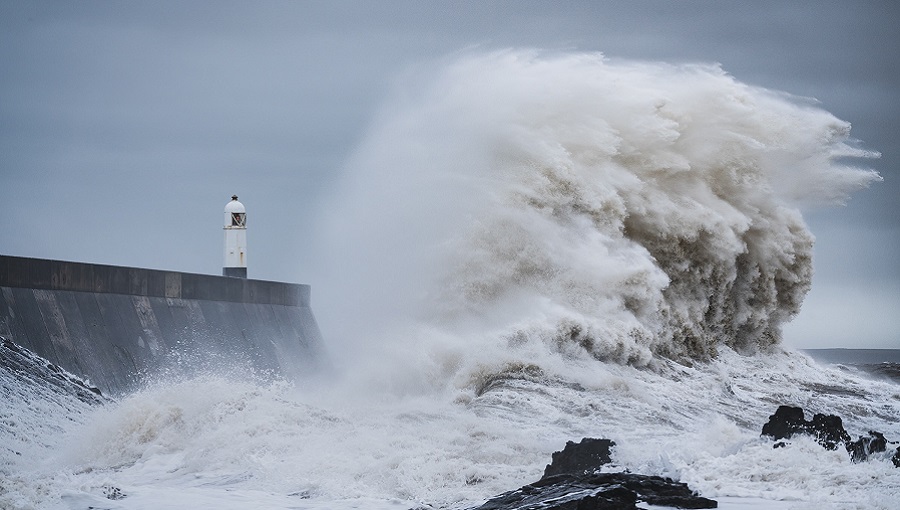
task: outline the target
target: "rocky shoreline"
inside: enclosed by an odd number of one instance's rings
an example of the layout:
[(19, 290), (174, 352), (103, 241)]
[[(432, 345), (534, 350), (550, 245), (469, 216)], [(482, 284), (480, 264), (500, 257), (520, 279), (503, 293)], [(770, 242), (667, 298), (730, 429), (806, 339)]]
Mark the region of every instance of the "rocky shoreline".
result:
[(611, 462), (610, 448), (616, 444), (608, 439), (583, 438), (579, 443), (567, 442), (563, 450), (552, 455), (552, 463), (547, 466), (541, 480), (495, 497), (470, 510), (625, 510), (639, 509), (638, 503), (689, 509), (717, 508), (717, 502), (700, 496), (686, 485), (668, 478), (623, 472), (603, 473), (598, 471), (602, 466)]
[[(699, 495), (685, 484), (668, 478), (624, 472), (601, 472), (602, 467), (612, 462), (611, 449), (616, 443), (609, 439), (583, 438), (579, 443), (567, 442), (563, 450), (552, 454), (551, 464), (547, 465), (541, 479), (518, 489), (495, 496), (483, 504), (468, 510), (637, 510), (641, 504), (687, 509), (718, 508), (718, 502)], [(853, 462), (865, 462), (875, 454), (886, 452), (897, 443), (887, 439), (880, 432), (872, 431), (854, 441), (844, 428), (842, 419), (835, 415), (815, 414), (811, 420), (806, 420), (803, 408), (781, 405), (763, 426), (761, 436), (772, 438), (774, 448), (786, 447), (788, 440), (799, 435), (811, 436), (827, 450), (836, 450), (843, 446)], [(890, 460), (900, 469), (900, 445)]]
[[(854, 442), (844, 428), (842, 419), (838, 416), (834, 415), (815, 414), (811, 420), (807, 421), (802, 408), (782, 405), (769, 417), (769, 421), (763, 426), (761, 435), (769, 437), (776, 441), (772, 447), (778, 448), (786, 446), (784, 441), (798, 435), (806, 435), (812, 437), (820, 444), (828, 450), (837, 450), (842, 444), (853, 462), (862, 462), (868, 460), (871, 455), (888, 451), (888, 444), (898, 444), (894, 441), (888, 441), (881, 432), (869, 431), (867, 435), (861, 436)], [(900, 447), (898, 445), (891, 459), (894, 466), (900, 468)]]

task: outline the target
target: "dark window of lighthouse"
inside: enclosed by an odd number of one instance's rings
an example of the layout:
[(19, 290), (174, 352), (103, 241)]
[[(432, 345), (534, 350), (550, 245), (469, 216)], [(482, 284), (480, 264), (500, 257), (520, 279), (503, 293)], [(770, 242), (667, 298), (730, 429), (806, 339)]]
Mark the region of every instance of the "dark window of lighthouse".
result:
[(246, 227), (246, 213), (231, 213), (231, 222), (232, 220), (231, 226), (240, 227)]

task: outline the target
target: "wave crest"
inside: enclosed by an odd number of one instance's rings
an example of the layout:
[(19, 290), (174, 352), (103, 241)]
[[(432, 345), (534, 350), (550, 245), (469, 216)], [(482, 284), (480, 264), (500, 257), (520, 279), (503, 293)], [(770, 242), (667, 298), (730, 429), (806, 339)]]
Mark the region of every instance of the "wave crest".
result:
[(813, 239), (798, 209), (806, 203), (837, 203), (880, 177), (873, 171), (848, 167), (845, 156), (878, 156), (849, 147), (849, 124), (793, 97), (740, 83), (716, 66), (610, 61), (598, 54), (555, 54), (510, 50), (462, 56), (415, 82), (417, 90), (405, 90), (385, 108), (348, 168), (347, 185), (329, 228), (363, 242), (358, 251), (366, 256), (343, 265), (346, 278), (376, 291), (356, 293), (360, 304), (389, 300), (374, 306), (378, 318), (402, 316), (460, 333), (485, 351), (485, 338), (493, 335), (499, 350), (537, 343), (558, 352), (642, 365), (656, 356), (705, 359), (714, 355), (719, 344), (749, 353), (778, 343), (782, 325), (798, 312), (811, 283)]

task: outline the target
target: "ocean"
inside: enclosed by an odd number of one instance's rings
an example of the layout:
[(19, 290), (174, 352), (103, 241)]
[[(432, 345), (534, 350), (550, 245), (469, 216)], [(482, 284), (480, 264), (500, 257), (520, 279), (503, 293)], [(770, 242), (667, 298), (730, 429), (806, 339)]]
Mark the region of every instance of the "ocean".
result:
[(807, 349), (803, 351), (816, 360), (831, 365), (847, 371), (862, 372), (877, 378), (900, 383), (900, 349), (833, 349)]
[[(900, 384), (861, 366), (872, 362), (785, 349), (780, 327), (797, 314), (812, 284), (814, 237), (802, 220), (803, 207), (838, 202), (879, 177), (846, 161), (875, 155), (851, 146), (848, 124), (801, 99), (743, 84), (715, 66), (612, 61), (596, 54), (508, 51), (463, 54), (404, 76), (341, 173), (343, 179), (320, 218), (321, 233), (312, 245), (321, 253), (312, 300), (329, 347), (329, 369), (308, 378), (254, 380), (222, 368), (191, 379), (155, 380), (133, 394), (96, 404), (26, 372), (0, 369), (0, 507), (12, 509), (430, 509), (464, 509), (539, 479), (553, 452), (584, 437), (614, 439), (613, 464), (603, 468), (672, 477), (729, 509), (894, 509), (900, 506), (900, 472), (889, 459), (900, 438)], [(844, 450), (827, 451), (810, 438), (796, 437), (781, 449), (759, 434), (764, 423), (783, 404), (800, 406), (808, 413), (837, 414), (853, 439), (874, 429), (894, 442), (866, 462), (852, 463)], [(893, 350), (874, 361), (896, 363)]]
[(747, 357), (725, 349), (715, 362), (688, 367), (669, 362), (652, 371), (608, 363), (567, 380), (518, 367), (484, 376), (474, 388), (458, 388), (431, 395), (366, 394), (360, 389), (313, 387), (283, 382), (257, 383), (210, 377), (150, 388), (100, 407), (4, 376), (2, 487), (0, 498), (3, 508), (111, 509), (178, 508), (272, 509), (373, 508), (469, 508), (492, 496), (537, 480), (554, 451), (585, 436), (614, 438), (614, 469), (678, 478), (725, 508), (895, 508), (900, 490), (900, 472), (885, 453), (855, 465), (843, 451), (827, 451), (811, 439), (799, 438), (779, 450), (759, 435), (762, 425), (780, 404), (800, 405), (808, 412), (838, 413), (853, 438), (875, 429), (895, 441), (900, 437), (900, 386), (815, 362), (803, 353), (781, 352)]

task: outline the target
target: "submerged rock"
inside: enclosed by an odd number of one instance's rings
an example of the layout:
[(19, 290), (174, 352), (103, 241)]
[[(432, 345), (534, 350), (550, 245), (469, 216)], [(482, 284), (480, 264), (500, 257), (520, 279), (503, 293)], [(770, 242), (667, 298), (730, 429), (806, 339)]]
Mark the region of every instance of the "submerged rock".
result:
[(664, 477), (625, 473), (598, 473), (601, 466), (610, 462), (610, 448), (616, 443), (607, 439), (584, 438), (580, 443), (567, 442), (564, 450), (553, 454), (551, 463), (540, 480), (516, 490), (495, 497), (473, 510), (637, 510), (639, 503), (688, 509), (717, 508), (717, 501), (698, 496), (685, 484)]
[(868, 456), (873, 453), (885, 452), (887, 448), (887, 442), (883, 434), (875, 431), (869, 431), (867, 436), (861, 436), (857, 441), (847, 444), (846, 448), (853, 462), (861, 462), (867, 460)]

